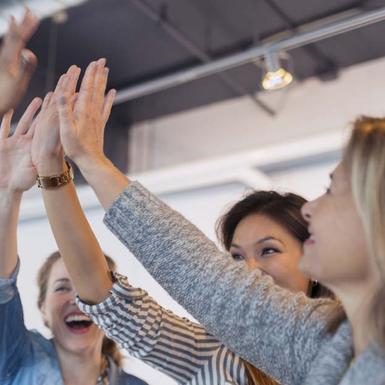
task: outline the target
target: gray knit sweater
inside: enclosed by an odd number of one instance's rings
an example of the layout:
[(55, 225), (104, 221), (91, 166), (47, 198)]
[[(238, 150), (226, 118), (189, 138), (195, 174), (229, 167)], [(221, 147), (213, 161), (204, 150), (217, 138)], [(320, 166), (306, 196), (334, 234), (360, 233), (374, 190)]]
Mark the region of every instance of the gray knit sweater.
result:
[(367, 385), (385, 385), (385, 354), (373, 344), (352, 363), (352, 337), (349, 322), (343, 322), (334, 334), (327, 331), (326, 317), (338, 305), (330, 300), (312, 300), (301, 294), (293, 294), (275, 285), (270, 277), (261, 275), (259, 271), (248, 272), (242, 264), (234, 262), (228, 255), (219, 251), (215, 244), (182, 216), (171, 209), (135, 181), (118, 198), (106, 214), (105, 223), (110, 229), (130, 250), (161, 285), (215, 336), (236, 353), (287, 385)]

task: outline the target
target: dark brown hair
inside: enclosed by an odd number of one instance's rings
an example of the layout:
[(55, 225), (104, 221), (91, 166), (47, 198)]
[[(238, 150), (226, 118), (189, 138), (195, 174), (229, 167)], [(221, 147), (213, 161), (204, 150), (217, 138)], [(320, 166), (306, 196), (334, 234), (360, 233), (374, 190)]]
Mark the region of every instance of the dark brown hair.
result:
[[(307, 228), (307, 223), (301, 213), (301, 208), (306, 201), (302, 196), (292, 193), (281, 194), (275, 191), (254, 191), (235, 204), (218, 220), (216, 228), (217, 236), (224, 248), (229, 252), (235, 230), (238, 224), (246, 217), (253, 214), (260, 214), (268, 217), (285, 228), (288, 232), (302, 244), (309, 236)], [(247, 376), (250, 385), (276, 385), (279, 383), (260, 370), (249, 363), (245, 362)], [(307, 295), (313, 298), (324, 297), (333, 297), (333, 293), (317, 282), (310, 282)]]
[[(260, 214), (268, 217), (283, 227), (295, 238), (302, 244), (309, 236), (307, 228), (307, 223), (301, 213), (301, 208), (306, 201), (303, 197), (293, 193), (289, 193), (281, 194), (275, 191), (261, 191), (263, 190), (250, 193), (231, 207), (217, 222), (216, 229), (217, 236), (223, 246), (227, 251), (230, 249), (234, 233), (237, 226), (243, 219), (252, 214)], [(331, 292), (323, 286), (316, 282), (311, 282), (309, 285), (308, 295), (313, 298), (333, 296)]]
[[(39, 291), (38, 296), (37, 304), (40, 310), (46, 298), (47, 292), (47, 287), (50, 274), (53, 266), (61, 257), (59, 250), (51, 254), (45, 261), (38, 271), (37, 282)], [(102, 354), (111, 358), (119, 368), (122, 364), (122, 357), (117, 346), (115, 342), (105, 336), (104, 337), (102, 347)], [(116, 265), (113, 259), (109, 256), (105, 255), (106, 260), (110, 270), (113, 271), (116, 269)]]

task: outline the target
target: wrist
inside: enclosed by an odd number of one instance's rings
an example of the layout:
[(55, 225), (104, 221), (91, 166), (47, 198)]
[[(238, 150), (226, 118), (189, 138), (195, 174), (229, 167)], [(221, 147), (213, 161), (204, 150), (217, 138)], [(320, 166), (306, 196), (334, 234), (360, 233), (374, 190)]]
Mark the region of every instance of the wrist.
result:
[(100, 154), (84, 155), (73, 160), (85, 178), (87, 174), (94, 173), (95, 171), (100, 170), (108, 169), (114, 167), (111, 161), (102, 153)]
[(23, 191), (10, 188), (0, 188), (0, 205), (4, 207), (10, 206), (14, 203), (20, 203), (21, 199), (22, 199)]
[(37, 173), (40, 176), (48, 176), (57, 175), (61, 174), (67, 170), (67, 166), (65, 162), (65, 160), (63, 156), (59, 157), (47, 157), (43, 159), (42, 160), (36, 167)]

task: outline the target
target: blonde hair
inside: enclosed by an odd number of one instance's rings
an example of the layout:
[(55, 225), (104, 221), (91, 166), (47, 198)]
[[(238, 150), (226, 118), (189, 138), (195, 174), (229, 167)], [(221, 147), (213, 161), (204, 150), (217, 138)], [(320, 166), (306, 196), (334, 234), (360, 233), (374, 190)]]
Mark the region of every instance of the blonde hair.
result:
[(375, 264), (381, 278), (381, 284), (370, 300), (368, 324), (373, 337), (381, 346), (385, 348), (385, 118), (374, 118), (363, 116), (355, 120), (350, 139), (344, 153), (343, 162), (350, 172), (353, 197), (362, 221), (370, 255)]
[[(61, 257), (59, 250), (51, 254), (45, 261), (38, 271), (37, 282), (39, 291), (38, 296), (37, 304), (40, 310), (46, 298), (47, 293), (47, 289), (49, 277), (53, 266)], [(122, 357), (120, 352), (115, 342), (104, 336), (102, 346), (102, 354), (112, 359), (120, 369), (122, 365)], [(113, 259), (109, 256), (105, 255), (106, 260), (110, 270), (114, 271), (116, 269), (116, 265)]]

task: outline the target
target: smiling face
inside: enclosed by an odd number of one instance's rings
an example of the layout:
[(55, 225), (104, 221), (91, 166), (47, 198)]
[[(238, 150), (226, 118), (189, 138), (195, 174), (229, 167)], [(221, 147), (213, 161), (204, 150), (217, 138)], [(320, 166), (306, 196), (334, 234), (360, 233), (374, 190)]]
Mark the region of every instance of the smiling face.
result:
[(259, 214), (250, 214), (241, 220), (236, 227), (234, 233), (229, 251), (234, 259), (238, 261), (244, 260), (248, 268), (253, 269), (259, 268), (262, 272), (271, 276), (276, 284), (294, 292), (302, 291), (307, 293), (309, 284), (309, 279), (302, 274), (297, 266), (302, 254), (302, 247), (301, 242), (294, 237), (282, 226), (265, 215)]
[(310, 238), (304, 243), (304, 255), (300, 264), (302, 271), (320, 281), (333, 290), (339, 287), (353, 283), (363, 283), (370, 279), (372, 273), (369, 261), (368, 250), (364, 234), (364, 230), (353, 198), (350, 181), (350, 176), (341, 163), (332, 174), (330, 187), (325, 194), (313, 201), (306, 203), (303, 207), (302, 212), (309, 225)]
[(52, 265), (47, 284), (47, 290), (45, 299), (41, 306), (41, 310), (45, 324), (49, 327), (52, 333), (56, 347), (65, 351), (79, 354), (101, 351), (104, 334), (96, 325), (91, 322), (89, 317), (80, 312), (75, 303), (75, 291), (67, 270), (61, 257)]

